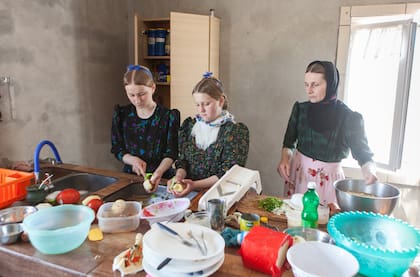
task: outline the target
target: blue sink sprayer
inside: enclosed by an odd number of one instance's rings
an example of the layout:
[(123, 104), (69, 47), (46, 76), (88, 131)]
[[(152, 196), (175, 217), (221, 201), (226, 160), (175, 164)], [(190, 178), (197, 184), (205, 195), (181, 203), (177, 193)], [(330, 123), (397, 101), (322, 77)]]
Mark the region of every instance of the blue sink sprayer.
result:
[(44, 145), (49, 145), (52, 150), (56, 160), (58, 163), (62, 163), (60, 156), (55, 146), (52, 142), (47, 140), (42, 140), (37, 146), (34, 153), (34, 169), (35, 179), (35, 183), (37, 183), (39, 179), (39, 172), (40, 168), (39, 163), (39, 155)]

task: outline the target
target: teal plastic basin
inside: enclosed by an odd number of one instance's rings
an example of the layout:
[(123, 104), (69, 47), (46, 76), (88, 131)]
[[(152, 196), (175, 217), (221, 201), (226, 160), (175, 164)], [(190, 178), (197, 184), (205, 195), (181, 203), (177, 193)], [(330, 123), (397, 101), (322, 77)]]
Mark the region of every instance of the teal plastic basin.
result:
[(355, 256), (359, 263), (360, 267), (359, 273), (368, 276), (401, 276), (409, 267), (419, 252), (420, 248), (420, 231), (407, 223), (398, 219), (385, 215), (369, 212), (343, 212), (332, 217), (329, 221), (327, 228), (330, 235), (334, 240), (337, 245), (347, 250)]
[(86, 239), (92, 222), (95, 216), (92, 209), (86, 206), (80, 205), (71, 205), (69, 204), (42, 209), (25, 217), (23, 221), (23, 228), (28, 234), (31, 244), (40, 252), (44, 254), (60, 254), (69, 252), (79, 247)]

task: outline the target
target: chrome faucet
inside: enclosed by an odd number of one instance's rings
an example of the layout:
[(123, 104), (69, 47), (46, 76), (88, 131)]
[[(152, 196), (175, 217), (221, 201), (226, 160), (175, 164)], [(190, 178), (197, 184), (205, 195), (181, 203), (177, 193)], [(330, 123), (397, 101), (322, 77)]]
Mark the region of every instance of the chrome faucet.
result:
[(55, 146), (52, 142), (47, 140), (42, 140), (37, 146), (34, 153), (34, 168), (35, 180), (35, 184), (37, 184), (39, 180), (39, 174), (40, 168), (39, 155), (43, 146), (45, 145), (49, 145), (53, 152), (57, 163), (62, 163), (60, 156)]

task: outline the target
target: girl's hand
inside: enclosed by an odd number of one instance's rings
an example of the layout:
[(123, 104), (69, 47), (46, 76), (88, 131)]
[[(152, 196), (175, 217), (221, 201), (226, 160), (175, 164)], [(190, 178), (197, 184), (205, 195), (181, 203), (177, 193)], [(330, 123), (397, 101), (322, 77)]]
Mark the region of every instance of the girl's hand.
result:
[(132, 161), (132, 171), (138, 175), (145, 177), (146, 173), (146, 166), (147, 166), (146, 162), (141, 159), (137, 157), (134, 157)]
[(174, 196), (178, 198), (178, 197), (182, 197), (186, 195), (190, 192), (194, 190), (195, 186), (194, 185), (194, 181), (190, 179), (184, 179), (179, 183), (182, 183), (184, 187), (184, 190), (180, 192), (173, 191)]
[(162, 176), (159, 173), (155, 172), (154, 172), (150, 179), (150, 181), (153, 185), (153, 187), (151, 191), (148, 192), (152, 192), (151, 193), (156, 191), (160, 183), (161, 179)]

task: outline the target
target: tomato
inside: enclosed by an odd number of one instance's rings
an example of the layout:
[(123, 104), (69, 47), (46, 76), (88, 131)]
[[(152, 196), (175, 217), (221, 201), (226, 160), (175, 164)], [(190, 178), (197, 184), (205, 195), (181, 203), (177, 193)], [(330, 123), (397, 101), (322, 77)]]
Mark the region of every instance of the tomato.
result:
[(143, 215), (147, 217), (150, 217), (155, 215), (146, 209), (143, 209)]
[(71, 188), (68, 188), (63, 190), (57, 195), (56, 200), (56, 202), (59, 204), (73, 204), (77, 203), (80, 199), (80, 195), (79, 191)]
[(104, 202), (100, 199), (93, 199), (88, 202), (87, 206), (91, 208), (95, 213), (96, 214), (100, 207), (103, 203)]

